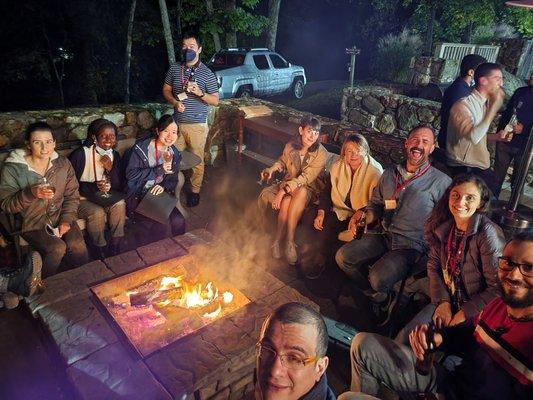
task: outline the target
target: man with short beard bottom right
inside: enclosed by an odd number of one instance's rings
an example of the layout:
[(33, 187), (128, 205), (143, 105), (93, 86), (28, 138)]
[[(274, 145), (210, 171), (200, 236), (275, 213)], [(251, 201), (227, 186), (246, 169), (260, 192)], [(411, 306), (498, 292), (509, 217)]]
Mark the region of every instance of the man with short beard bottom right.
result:
[[(389, 302), (391, 292), (395, 284), (411, 273), (412, 265), (418, 262), (421, 256), (427, 252), (423, 231), (424, 224), (436, 204), (440, 199), (451, 182), (450, 177), (430, 165), (428, 158), (435, 148), (435, 135), (432, 129), (426, 126), (418, 126), (410, 132), (405, 142), (406, 161), (384, 171), (366, 209), (366, 223), (371, 224), (381, 221), (382, 232), (368, 232), (359, 240), (352, 240), (337, 251), (335, 258), (338, 265), (353, 282), (357, 289), (353, 294), (358, 295), (358, 304), (362, 310), (374, 304), (378, 314), (383, 314)], [(373, 302), (361, 307), (369, 298)]]
[(425, 393), (426, 398), (434, 398), (437, 392), (447, 400), (477, 399), (492, 400), (523, 400), (533, 398), (533, 233), (523, 233), (516, 236), (507, 243), (499, 260), (498, 273), (502, 296), (488, 303), (478, 315), (457, 326), (444, 328), (435, 333), (433, 341), (437, 349), (448, 355), (460, 355), (463, 361), (450, 372), (435, 363), (427, 375), (420, 375), (415, 368), (415, 361), (424, 359), (428, 348), (427, 339), (428, 325), (419, 325), (410, 334), (411, 349), (379, 334), (359, 333), (353, 339), (350, 353), (352, 368), (351, 391), (338, 396), (340, 400), (350, 400), (375, 399), (380, 385), (385, 385), (404, 398), (410, 398), (419, 393)]

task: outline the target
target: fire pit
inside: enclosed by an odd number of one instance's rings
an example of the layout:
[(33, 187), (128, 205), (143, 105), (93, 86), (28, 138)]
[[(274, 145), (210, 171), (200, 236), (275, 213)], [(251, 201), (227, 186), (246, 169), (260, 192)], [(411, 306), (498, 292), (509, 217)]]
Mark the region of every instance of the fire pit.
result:
[(206, 270), (199, 271), (190, 258), (181, 258), (161, 263), (111, 279), (90, 288), (99, 303), (136, 351), (143, 359), (160, 349), (245, 306), (251, 301), (238, 290)]

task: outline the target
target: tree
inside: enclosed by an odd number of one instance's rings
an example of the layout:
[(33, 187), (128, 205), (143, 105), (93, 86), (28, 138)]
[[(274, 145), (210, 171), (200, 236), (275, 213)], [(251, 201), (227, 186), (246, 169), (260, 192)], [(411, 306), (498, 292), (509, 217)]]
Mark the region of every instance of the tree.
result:
[(175, 63), (175, 56), (173, 40), (170, 25), (167, 7), (166, 4), (166, 0), (159, 0), (159, 4), (160, 8), (162, 22), (164, 31), (164, 35), (167, 49), (167, 55), (169, 64)]
[(267, 47), (274, 52), (276, 44), (276, 39), (278, 24), (278, 19), (281, 1), (282, 0), (269, 0), (268, 9), (268, 18), (269, 20), (267, 28)]
[(225, 10), (229, 17), (229, 22), (226, 26), (226, 47), (237, 47), (237, 36), (236, 34), (237, 30), (236, 25), (232, 24), (237, 9), (236, 4), (236, 0), (225, 0)]
[[(210, 31), (212, 36), (216, 52), (217, 51), (221, 50), (221, 45), (220, 38), (219, 34), (215, 27), (210, 27)], [(211, 22), (214, 18), (213, 0), (205, 0), (207, 13), (208, 17)]]
[(125, 62), (124, 72), (125, 76), (125, 91), (124, 100), (125, 104), (129, 104), (130, 100), (130, 71), (131, 59), (132, 39), (133, 25), (136, 6), (136, 0), (131, 0), (130, 11), (128, 20), (127, 39)]

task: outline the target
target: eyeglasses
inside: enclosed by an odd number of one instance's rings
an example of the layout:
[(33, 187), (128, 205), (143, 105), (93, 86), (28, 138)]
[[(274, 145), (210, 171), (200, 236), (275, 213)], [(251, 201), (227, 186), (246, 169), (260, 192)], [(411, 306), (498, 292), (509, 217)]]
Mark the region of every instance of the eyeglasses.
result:
[(533, 264), (521, 264), (513, 262), (509, 258), (505, 257), (499, 257), (499, 266), (500, 270), (507, 272), (511, 272), (516, 268), (518, 268), (522, 275), (529, 278), (533, 277)]
[(270, 347), (266, 346), (260, 342), (256, 344), (256, 354), (262, 361), (270, 363), (274, 361), (276, 357), (279, 357), (282, 365), (289, 369), (301, 369), (308, 365), (317, 361), (320, 357), (316, 355), (312, 357), (303, 359), (295, 355), (287, 354), (280, 354)]

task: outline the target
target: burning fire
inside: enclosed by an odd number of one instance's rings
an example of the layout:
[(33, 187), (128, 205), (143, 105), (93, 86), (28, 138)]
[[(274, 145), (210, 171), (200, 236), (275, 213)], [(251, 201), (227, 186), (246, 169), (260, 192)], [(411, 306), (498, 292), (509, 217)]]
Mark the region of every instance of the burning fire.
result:
[[(193, 309), (204, 307), (220, 299), (219, 292), (211, 281), (206, 284), (198, 283), (193, 285), (185, 281), (183, 276), (181, 275), (176, 277), (168, 276), (163, 277), (157, 291), (158, 293), (167, 292), (165, 298), (157, 303), (160, 306), (174, 305), (182, 308)], [(233, 296), (232, 292), (227, 291), (222, 294), (220, 301), (224, 304), (228, 304), (232, 302)], [(221, 312), (221, 303), (219, 306), (214, 312), (208, 312), (203, 315), (206, 318), (214, 318)]]

